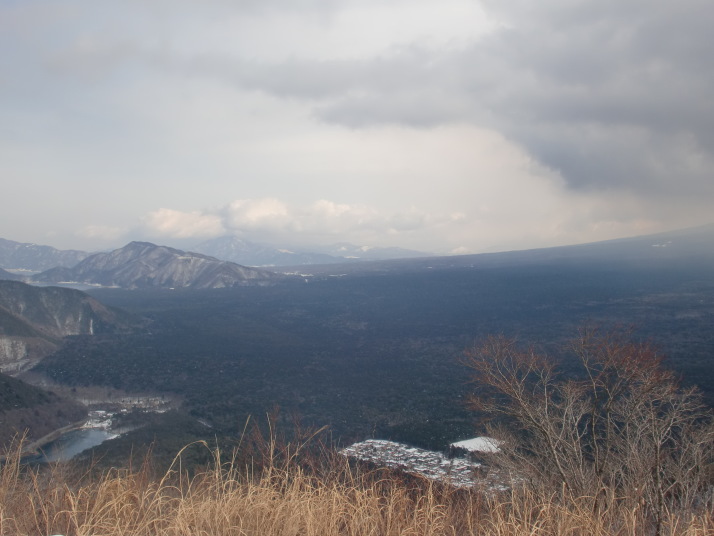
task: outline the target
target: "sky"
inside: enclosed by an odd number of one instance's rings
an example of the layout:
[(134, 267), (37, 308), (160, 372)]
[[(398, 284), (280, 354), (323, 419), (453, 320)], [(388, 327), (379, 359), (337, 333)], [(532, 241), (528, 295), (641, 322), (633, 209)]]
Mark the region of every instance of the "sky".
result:
[(284, 247), (343, 242), (374, 246), (396, 246), (439, 254), (473, 253), (580, 243), (688, 227), (714, 221), (714, 58), (714, 9), (706, 0), (379, 0), (62, 0), (0, 0), (0, 238), (70, 249), (111, 249), (139, 239), (183, 248), (224, 234)]

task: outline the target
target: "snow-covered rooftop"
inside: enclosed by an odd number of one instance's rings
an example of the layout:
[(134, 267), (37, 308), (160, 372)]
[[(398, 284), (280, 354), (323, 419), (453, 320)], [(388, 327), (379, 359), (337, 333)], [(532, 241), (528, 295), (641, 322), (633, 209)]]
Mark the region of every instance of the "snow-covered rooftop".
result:
[(472, 487), (477, 485), (475, 470), (481, 465), (461, 458), (450, 459), (441, 453), (413, 447), (392, 441), (371, 439), (362, 442), (356, 443), (341, 450), (341, 454), (353, 458), (396, 469), (400, 469), (408, 473), (420, 475), (427, 478), (447, 483), (457, 487)]
[(500, 451), (499, 446), (501, 442), (499, 440), (492, 438), (483, 436), (481, 437), (477, 437), (456, 442), (451, 444), (451, 447), (464, 449), (470, 452), (477, 452), (494, 453)]

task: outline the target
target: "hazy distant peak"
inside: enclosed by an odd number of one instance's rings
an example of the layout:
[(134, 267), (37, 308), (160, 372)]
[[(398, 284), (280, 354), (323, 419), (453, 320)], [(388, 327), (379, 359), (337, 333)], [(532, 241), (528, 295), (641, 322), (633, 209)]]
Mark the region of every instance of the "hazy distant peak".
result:
[(193, 249), (220, 259), (230, 261), (249, 266), (289, 266), (344, 263), (349, 261), (366, 260), (381, 260), (430, 256), (426, 253), (394, 247), (382, 248), (369, 245), (356, 245), (348, 243), (339, 243), (327, 246), (314, 246), (298, 247), (291, 245), (284, 245), (276, 246), (252, 242), (233, 236), (229, 235), (206, 241), (196, 245)]
[(266, 267), (271, 266), (288, 266), (314, 264), (329, 264), (345, 260), (324, 254), (307, 251), (302, 251), (294, 247), (275, 246), (247, 241), (237, 237), (229, 235), (206, 241), (196, 245), (192, 249), (225, 261), (229, 261), (248, 266)]
[(59, 266), (70, 267), (75, 265), (91, 254), (90, 253), (76, 250), (59, 250), (49, 246), (39, 245), (32, 243), (22, 243), (0, 238), (0, 268), (33, 271), (40, 271)]
[(411, 258), (430, 257), (431, 253), (397, 247), (380, 247), (369, 245), (357, 245), (344, 242), (340, 242), (324, 247), (318, 247), (317, 250), (321, 252), (346, 258), (365, 260), (382, 260)]

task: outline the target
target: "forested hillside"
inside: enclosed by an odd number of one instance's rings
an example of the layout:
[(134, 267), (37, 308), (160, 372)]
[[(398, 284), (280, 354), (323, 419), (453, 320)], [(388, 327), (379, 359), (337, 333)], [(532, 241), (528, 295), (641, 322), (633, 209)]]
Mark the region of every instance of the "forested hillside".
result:
[[(685, 263), (678, 259), (652, 265), (588, 261), (489, 267), (477, 266), (325, 277), (265, 288), (201, 291), (94, 291), (101, 300), (152, 319), (148, 330), (125, 336), (77, 337), (37, 369), (67, 384), (101, 384), (132, 390), (177, 393), (184, 397), (184, 410), (215, 427), (210, 431), (235, 434), (249, 416), (262, 416), (278, 407), (284, 424), (289, 427), (295, 414), (306, 424), (331, 427), (336, 438), (348, 440), (375, 436), (405, 441), (428, 447), (439, 447), (472, 434), (477, 422), (463, 402), (472, 388), (462, 364), (463, 350), (485, 335), (504, 333), (554, 350), (576, 335), (583, 325), (633, 327), (633, 338), (652, 341), (687, 383), (698, 383), (711, 396), (714, 389), (714, 335), (710, 329), (714, 311), (714, 273), (708, 263)], [(568, 355), (555, 350), (554, 355), (565, 360), (564, 370), (569, 371)]]
[(30, 443), (57, 429), (84, 419), (87, 413), (86, 408), (74, 402), (62, 399), (53, 393), (31, 386), (21, 381), (0, 373), (0, 447), (6, 446), (15, 437), (22, 437), (27, 431), (26, 440)]

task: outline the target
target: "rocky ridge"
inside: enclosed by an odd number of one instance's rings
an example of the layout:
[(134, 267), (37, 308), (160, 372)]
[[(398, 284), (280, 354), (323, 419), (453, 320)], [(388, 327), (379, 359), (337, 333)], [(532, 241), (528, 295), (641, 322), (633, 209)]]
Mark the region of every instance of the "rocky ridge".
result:
[(71, 335), (84, 335), (112, 331), (125, 328), (132, 324), (133, 320), (124, 313), (107, 307), (85, 293), (73, 289), (54, 287), (34, 287), (21, 282), (0, 280), (0, 369), (7, 373), (18, 373), (31, 367), (44, 357), (58, 348), (62, 338)]

